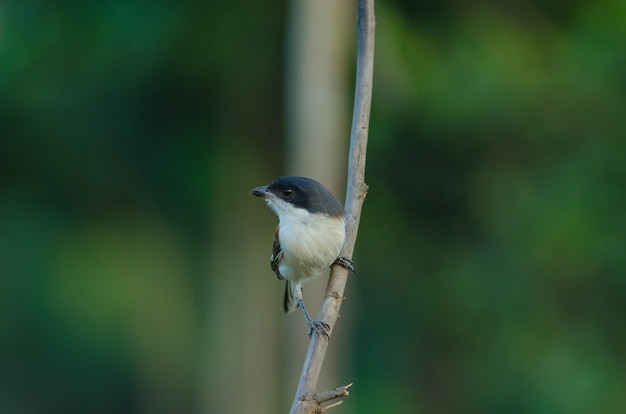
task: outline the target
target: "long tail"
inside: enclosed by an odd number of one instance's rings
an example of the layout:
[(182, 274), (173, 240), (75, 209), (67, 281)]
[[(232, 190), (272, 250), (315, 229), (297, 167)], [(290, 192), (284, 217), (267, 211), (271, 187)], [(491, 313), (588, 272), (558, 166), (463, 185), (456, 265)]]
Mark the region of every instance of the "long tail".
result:
[(298, 306), (297, 299), (297, 290), (291, 281), (288, 280), (287, 279), (283, 305), (285, 313), (289, 313), (295, 310)]

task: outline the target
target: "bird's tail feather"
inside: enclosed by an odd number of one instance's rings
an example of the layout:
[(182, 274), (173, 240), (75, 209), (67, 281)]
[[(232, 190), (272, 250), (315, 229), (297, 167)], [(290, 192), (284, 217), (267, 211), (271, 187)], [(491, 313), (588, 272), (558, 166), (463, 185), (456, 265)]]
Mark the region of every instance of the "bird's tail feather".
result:
[(296, 295), (296, 289), (292, 282), (288, 281), (287, 280), (284, 298), (284, 302), (283, 304), (285, 313), (289, 313), (295, 310), (298, 305)]

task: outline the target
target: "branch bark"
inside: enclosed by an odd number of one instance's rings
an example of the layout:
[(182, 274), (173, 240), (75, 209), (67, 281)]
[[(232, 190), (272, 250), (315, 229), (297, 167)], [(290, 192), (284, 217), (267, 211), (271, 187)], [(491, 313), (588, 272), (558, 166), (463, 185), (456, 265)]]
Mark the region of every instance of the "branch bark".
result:
[[(358, 42), (356, 76), (355, 99), (352, 123), (345, 208), (347, 225), (347, 236), (341, 255), (345, 257), (352, 257), (356, 241), (362, 207), (368, 188), (364, 180), (373, 80), (375, 15), (374, 14), (374, 0), (358, 0)], [(347, 395), (347, 386), (342, 387), (345, 393), (333, 393), (334, 390), (317, 393), (316, 386), (328, 345), (328, 340), (323, 336), (315, 334), (311, 339), (290, 414), (299, 414), (320, 413), (330, 406), (322, 408), (320, 403), (328, 401), (315, 396), (332, 396), (330, 399)], [(317, 319), (325, 321), (331, 326), (330, 335), (338, 318), (348, 277), (348, 270), (340, 266), (333, 266), (322, 305)]]

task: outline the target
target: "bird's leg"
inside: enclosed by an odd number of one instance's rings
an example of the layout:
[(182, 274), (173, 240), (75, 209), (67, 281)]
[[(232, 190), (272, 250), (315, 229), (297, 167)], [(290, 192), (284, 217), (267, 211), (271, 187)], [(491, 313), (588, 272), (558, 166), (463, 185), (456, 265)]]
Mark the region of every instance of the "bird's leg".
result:
[(328, 332), (330, 329), (329, 325), (323, 321), (319, 320), (312, 320), (305, 308), (302, 299), (298, 296), (297, 301), (298, 305), (302, 311), (305, 318), (306, 322), (309, 327), (309, 337), (311, 338), (314, 331), (316, 331), (320, 334), (324, 334), (329, 341), (330, 338)]
[(356, 271), (352, 260), (347, 258), (343, 256), (339, 256), (333, 263), (341, 266), (355, 273)]

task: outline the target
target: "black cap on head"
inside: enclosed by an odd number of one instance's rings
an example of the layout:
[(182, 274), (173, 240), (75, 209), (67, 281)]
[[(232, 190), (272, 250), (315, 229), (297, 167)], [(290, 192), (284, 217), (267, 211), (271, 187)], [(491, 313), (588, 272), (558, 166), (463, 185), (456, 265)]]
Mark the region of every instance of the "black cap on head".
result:
[(317, 181), (306, 177), (292, 176), (285, 176), (277, 179), (266, 186), (266, 191), (271, 193), (280, 199), (297, 207), (305, 209), (312, 213), (319, 213), (331, 216), (340, 216), (344, 214), (344, 209), (341, 204), (327, 188)]

